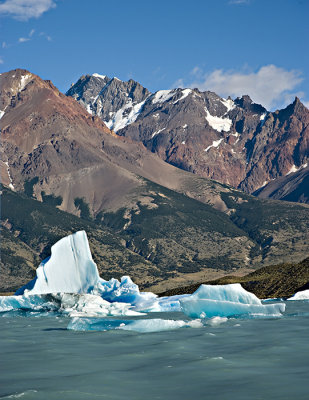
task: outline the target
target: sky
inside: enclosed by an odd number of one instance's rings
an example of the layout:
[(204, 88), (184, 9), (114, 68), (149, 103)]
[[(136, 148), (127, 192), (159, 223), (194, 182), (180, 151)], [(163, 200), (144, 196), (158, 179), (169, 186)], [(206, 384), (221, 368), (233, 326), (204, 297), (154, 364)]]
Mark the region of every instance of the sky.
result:
[(102, 0), (0, 0), (0, 73), (17, 68), (24, 68), (44, 79), (49, 79), (64, 93), (81, 75), (97, 73), (126, 80), (133, 78), (151, 91), (176, 87), (196, 87), (202, 90), (211, 90), (224, 97), (236, 97), (248, 93), (254, 101), (262, 104), (270, 110), (284, 107), (298, 97), (309, 107), (309, 58), (308, 54), (309, 24), (309, 0), (129, 0), (106, 1)]

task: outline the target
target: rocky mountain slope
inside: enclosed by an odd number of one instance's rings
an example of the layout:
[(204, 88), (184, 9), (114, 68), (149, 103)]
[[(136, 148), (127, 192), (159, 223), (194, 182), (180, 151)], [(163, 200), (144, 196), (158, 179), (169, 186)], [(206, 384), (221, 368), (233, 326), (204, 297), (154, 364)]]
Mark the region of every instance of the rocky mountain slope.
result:
[(93, 115), (97, 115), (120, 136), (125, 136), (142, 143), (150, 150), (169, 163), (203, 177), (207, 177), (243, 190), (251, 194), (271, 182), (306, 167), (308, 163), (309, 153), (309, 110), (297, 99), (285, 109), (270, 113), (262, 105), (254, 104), (247, 95), (235, 100), (222, 98), (212, 92), (201, 92), (197, 89), (184, 89), (162, 90), (152, 94), (138, 83), (131, 80), (126, 82), (95, 74), (81, 77), (76, 84), (71, 87), (67, 93), (78, 101)]
[[(101, 230), (95, 245), (98, 249), (106, 232), (113, 236), (113, 243), (109, 249), (112, 259), (115, 245), (115, 261), (119, 268), (111, 269), (116, 275), (129, 273), (138, 283), (157, 291), (222, 275), (231, 271), (242, 274), (263, 265), (305, 258), (309, 249), (309, 208), (305, 206), (256, 199), (228, 186), (198, 176), (174, 167), (129, 138), (116, 136), (99, 118), (90, 115), (74, 99), (64, 96), (51, 84), (25, 70), (17, 70), (0, 75), (0, 101), (4, 112), (0, 121), (1, 136), (2, 183), (14, 191), (4, 189), (2, 208), (2, 221), (7, 242), (6, 250), (15, 249), (8, 257), (24, 257), (29, 273), (36, 267), (37, 257), (43, 257), (45, 247), (54, 243), (56, 237), (52, 233), (57, 232), (58, 237), (73, 229)], [(63, 214), (51, 217), (52, 211), (58, 208), (82, 217), (73, 221)], [(124, 253), (138, 256), (138, 260), (131, 263), (122, 260), (119, 249), (123, 249)], [(42, 201), (26, 208), (26, 197)], [(66, 228), (60, 228), (67, 218)]]
[(309, 167), (304, 166), (299, 169), (295, 168), (292, 172), (287, 174), (286, 176), (280, 177), (272, 181), (254, 193), (261, 198), (267, 198), (280, 199), (293, 202), (309, 203)]

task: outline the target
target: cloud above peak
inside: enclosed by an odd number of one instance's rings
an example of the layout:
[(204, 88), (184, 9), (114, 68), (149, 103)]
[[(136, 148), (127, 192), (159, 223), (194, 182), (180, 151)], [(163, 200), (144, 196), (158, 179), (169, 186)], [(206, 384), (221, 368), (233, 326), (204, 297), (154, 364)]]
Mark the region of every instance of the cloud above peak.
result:
[(18, 20), (25, 21), (29, 20), (31, 18), (38, 18), (45, 12), (57, 6), (54, 0), (7, 0), (0, 4), (0, 15), (8, 16)]
[(182, 80), (178, 80), (179, 86), (198, 88), (203, 91), (213, 91), (224, 97), (238, 97), (247, 94), (251, 97), (254, 102), (259, 103), (269, 109), (276, 107), (282, 107), (291, 101), (297, 95), (302, 97), (303, 93), (295, 92), (295, 89), (303, 80), (301, 72), (296, 70), (286, 70), (271, 64), (262, 67), (255, 72), (242, 71), (238, 72), (229, 70), (217, 69), (209, 73), (204, 73), (202, 77), (199, 69), (196, 67), (191, 71), (191, 75), (198, 71), (193, 82), (187, 84)]

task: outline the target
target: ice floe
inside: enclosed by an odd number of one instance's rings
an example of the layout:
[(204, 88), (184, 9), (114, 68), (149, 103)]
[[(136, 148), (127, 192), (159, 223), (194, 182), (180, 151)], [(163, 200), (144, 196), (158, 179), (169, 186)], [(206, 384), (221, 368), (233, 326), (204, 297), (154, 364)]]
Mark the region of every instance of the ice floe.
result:
[(105, 331), (114, 329), (132, 331), (143, 333), (150, 332), (155, 332), (171, 330), (188, 327), (195, 328), (199, 328), (203, 327), (203, 323), (199, 319), (187, 321), (181, 320), (174, 320), (154, 318), (154, 319), (121, 320), (116, 320), (83, 318), (73, 318), (68, 326), (69, 330), (88, 331), (92, 330), (97, 331)]

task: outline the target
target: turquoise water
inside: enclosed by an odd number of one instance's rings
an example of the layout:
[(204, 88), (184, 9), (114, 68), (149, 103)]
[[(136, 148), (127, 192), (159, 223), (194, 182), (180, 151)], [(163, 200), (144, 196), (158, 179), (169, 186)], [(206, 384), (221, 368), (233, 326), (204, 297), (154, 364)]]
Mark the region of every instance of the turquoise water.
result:
[[(76, 331), (66, 329), (71, 318), (49, 314), (44, 315), (18, 312), (0, 314), (0, 398), (4, 399), (43, 400), (148, 399), (168, 399), (246, 400), (309, 399), (309, 301), (288, 302), (284, 316), (279, 318), (239, 319), (230, 319), (214, 326), (209, 324), (195, 328), (188, 327), (160, 332), (144, 333), (123, 330), (93, 331)], [(180, 313), (153, 313), (147, 318), (184, 319), (184, 315)]]

